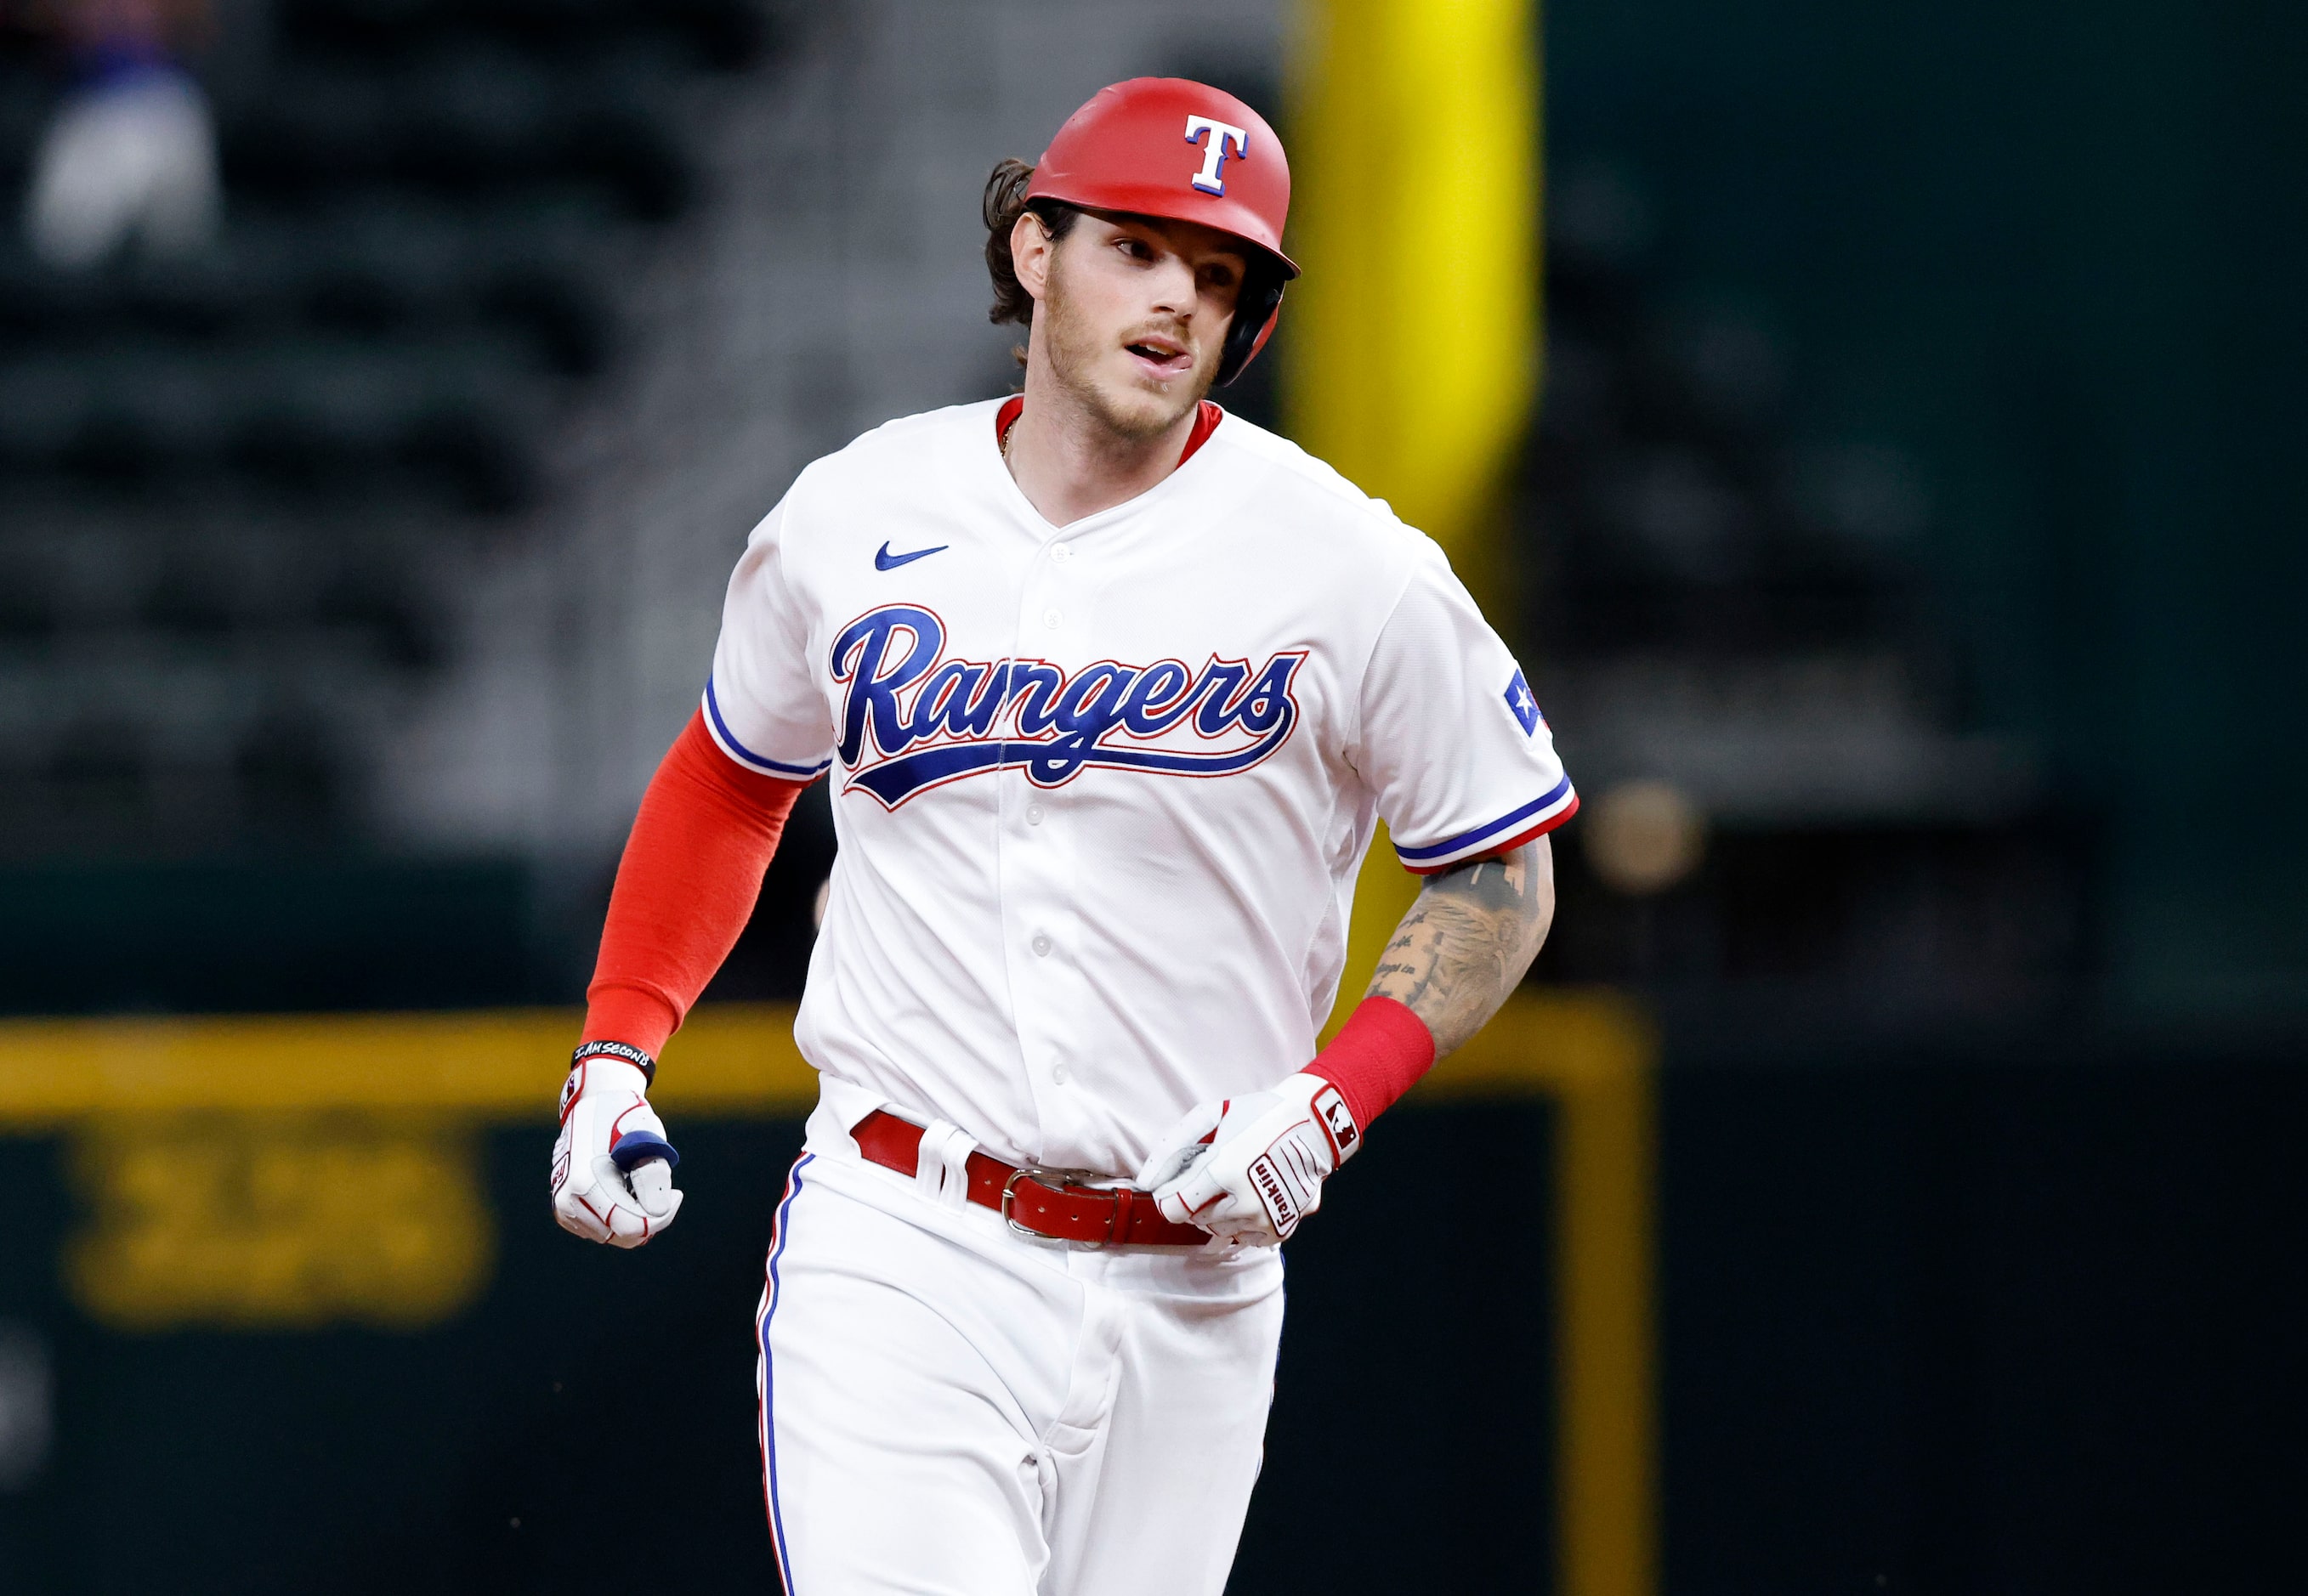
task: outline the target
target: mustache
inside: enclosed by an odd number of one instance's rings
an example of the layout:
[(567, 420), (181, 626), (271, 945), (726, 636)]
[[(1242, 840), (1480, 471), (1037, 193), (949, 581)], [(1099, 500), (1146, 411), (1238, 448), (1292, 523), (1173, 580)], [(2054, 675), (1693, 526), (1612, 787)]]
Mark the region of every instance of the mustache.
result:
[(1152, 339), (1173, 345), (1190, 354), (1199, 354), (1201, 346), (1190, 328), (1176, 322), (1155, 323), (1150, 322), (1141, 324), (1124, 334), (1121, 340), (1124, 345)]

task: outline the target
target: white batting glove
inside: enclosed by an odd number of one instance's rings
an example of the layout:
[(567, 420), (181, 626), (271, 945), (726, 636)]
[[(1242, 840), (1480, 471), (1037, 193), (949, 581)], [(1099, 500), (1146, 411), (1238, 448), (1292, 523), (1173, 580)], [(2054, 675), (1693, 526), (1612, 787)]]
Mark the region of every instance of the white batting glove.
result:
[(667, 1228), (678, 1212), (684, 1195), (671, 1186), (672, 1171), (680, 1157), (665, 1138), (664, 1127), (645, 1099), (647, 1078), (635, 1064), (596, 1055), (575, 1065), (562, 1090), (559, 1135), (554, 1149), (550, 1181), (555, 1216), (563, 1228), (587, 1240), (627, 1248), (640, 1247)]
[(1219, 1244), (1278, 1245), (1320, 1206), (1322, 1181), (1358, 1148), (1361, 1133), (1336, 1085), (1319, 1077), (1299, 1072), (1266, 1093), (1198, 1105), (1175, 1126), (1138, 1174), (1137, 1184), (1152, 1194), (1162, 1214), (1175, 1223), (1192, 1223), (1210, 1231)]

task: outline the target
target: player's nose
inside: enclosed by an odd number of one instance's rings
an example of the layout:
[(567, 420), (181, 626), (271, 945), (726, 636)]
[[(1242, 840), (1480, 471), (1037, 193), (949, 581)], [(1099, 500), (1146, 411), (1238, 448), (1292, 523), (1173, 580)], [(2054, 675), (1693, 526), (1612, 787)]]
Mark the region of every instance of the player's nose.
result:
[(1149, 309), (1157, 313), (1185, 318), (1192, 315), (1198, 302), (1197, 276), (1193, 265), (1176, 253), (1165, 253), (1148, 276), (1152, 296)]

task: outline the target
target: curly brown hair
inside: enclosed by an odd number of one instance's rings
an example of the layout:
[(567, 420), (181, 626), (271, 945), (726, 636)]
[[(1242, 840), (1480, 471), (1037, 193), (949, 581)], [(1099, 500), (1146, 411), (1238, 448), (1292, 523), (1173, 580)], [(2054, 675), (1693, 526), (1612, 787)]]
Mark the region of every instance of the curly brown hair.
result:
[[(1026, 195), (1035, 167), (1014, 158), (1003, 159), (993, 168), (985, 190), (981, 210), (988, 232), (984, 253), (995, 292), (989, 319), (993, 323), (1030, 326), (1035, 303), (1017, 278), (1011, 241), (1017, 219), (1029, 210), (1038, 217), (1055, 242), (1069, 234), (1081, 212), (1072, 205), (1049, 199), (1028, 200)], [(1023, 348), (1016, 352), (1022, 365)]]

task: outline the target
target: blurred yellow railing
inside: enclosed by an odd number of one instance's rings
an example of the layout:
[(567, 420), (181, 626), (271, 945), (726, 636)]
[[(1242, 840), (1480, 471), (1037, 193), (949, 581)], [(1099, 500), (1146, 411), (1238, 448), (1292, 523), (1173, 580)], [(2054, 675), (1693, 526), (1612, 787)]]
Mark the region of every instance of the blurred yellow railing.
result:
[[(570, 1009), (541, 1008), (449, 1013), (17, 1021), (0, 1024), (0, 1129), (47, 1128), (93, 1115), (247, 1110), (267, 1111), (425, 1110), (502, 1120), (548, 1120), (580, 1017)], [(669, 1112), (758, 1115), (803, 1114), (816, 1097), (815, 1076), (793, 1043), (789, 1007), (732, 1005), (701, 1008), (673, 1045), (655, 1099)]]
[(1606, 995), (1520, 995), (1460, 1051), (1443, 1062), (1414, 1094), (1425, 1099), (1541, 1096), (1556, 1106), (1557, 1389), (1558, 1591), (1565, 1596), (1649, 1596), (1657, 1589), (1658, 1531), (1656, 1388), (1654, 1209), (1657, 1158), (1655, 1110), (1656, 1035), (1648, 1022), (1624, 1000)]

